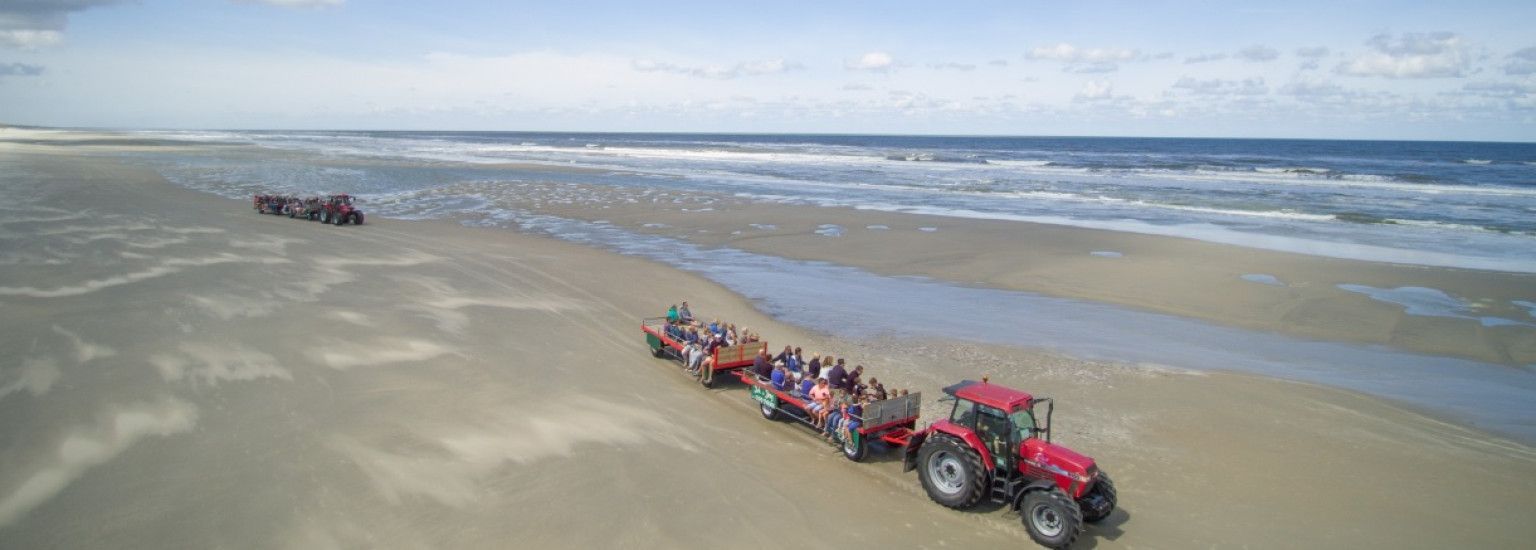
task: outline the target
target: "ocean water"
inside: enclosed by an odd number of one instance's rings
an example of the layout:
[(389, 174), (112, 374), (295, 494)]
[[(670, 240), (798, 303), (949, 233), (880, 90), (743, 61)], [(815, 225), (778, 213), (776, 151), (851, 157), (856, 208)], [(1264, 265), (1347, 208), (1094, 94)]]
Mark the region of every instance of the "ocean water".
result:
[(1341, 258), (1536, 273), (1536, 144), (1493, 143), (1124, 138), (973, 137), (465, 132), (144, 132), (159, 137), (252, 144), (275, 149), (305, 152), (336, 160), (365, 159), (415, 162), (388, 171), (294, 166), (223, 167), (229, 177), (244, 168), (246, 178), (313, 192), (392, 193), (450, 184), (458, 177), (484, 179), (484, 170), (455, 174), (457, 169), (512, 162), (604, 169), (601, 173), (541, 175), (544, 180), (727, 193), (765, 200), (966, 217), (1016, 220), (1174, 236), (1267, 249)]

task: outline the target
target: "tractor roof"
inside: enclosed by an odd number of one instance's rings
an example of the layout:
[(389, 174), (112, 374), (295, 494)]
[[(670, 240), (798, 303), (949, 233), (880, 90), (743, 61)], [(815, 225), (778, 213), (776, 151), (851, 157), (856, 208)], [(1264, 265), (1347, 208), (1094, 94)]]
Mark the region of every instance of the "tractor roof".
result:
[(943, 388), (944, 393), (960, 398), (1008, 411), (1020, 406), (1027, 406), (1032, 399), (1032, 394), (983, 381), (964, 380), (953, 385)]

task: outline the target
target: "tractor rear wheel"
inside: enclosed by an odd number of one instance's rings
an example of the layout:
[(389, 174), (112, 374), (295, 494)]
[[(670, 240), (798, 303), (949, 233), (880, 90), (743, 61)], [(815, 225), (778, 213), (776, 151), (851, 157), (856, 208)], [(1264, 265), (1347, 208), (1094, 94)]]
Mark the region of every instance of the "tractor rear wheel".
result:
[(361, 213), (354, 213), (352, 221), (355, 225), (362, 225), (364, 222), (364, 215)]
[(1034, 541), (1039, 544), (1051, 548), (1060, 549), (1069, 547), (1080, 534), (1083, 528), (1083, 519), (1080, 507), (1058, 488), (1047, 490), (1036, 490), (1025, 493), (1019, 512), (1025, 527)]
[(1117, 493), (1112, 481), (1107, 473), (1101, 470), (1094, 486), (1084, 498), (1090, 498), (1097, 495), (1107, 500), (1109, 505), (1102, 514), (1095, 513), (1091, 510), (1085, 511), (1083, 515), (1084, 522), (1095, 523), (1102, 520), (1110, 515), (1117, 505)]
[(980, 501), (987, 485), (986, 472), (977, 453), (962, 442), (950, 436), (934, 434), (920, 450), (919, 468), (920, 480), (930, 498), (941, 505), (956, 509), (964, 509), (972, 507)]

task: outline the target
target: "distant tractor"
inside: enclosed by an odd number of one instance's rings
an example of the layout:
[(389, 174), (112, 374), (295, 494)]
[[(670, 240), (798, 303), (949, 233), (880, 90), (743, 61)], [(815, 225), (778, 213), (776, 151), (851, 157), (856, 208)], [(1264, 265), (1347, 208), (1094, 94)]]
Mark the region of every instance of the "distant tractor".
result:
[[(924, 489), (932, 500), (947, 507), (961, 509), (973, 507), (984, 499), (1016, 509), (1032, 539), (1043, 546), (1062, 549), (1071, 545), (1082, 531), (1084, 522), (1092, 523), (1104, 519), (1115, 509), (1118, 497), (1109, 475), (1098, 468), (1093, 459), (1050, 442), (1053, 402), (1048, 398), (1036, 398), (1028, 393), (980, 381), (964, 381), (942, 389), (953, 403), (949, 418), (938, 420), (912, 436), (905, 446), (904, 471), (917, 469)], [(1039, 423), (1043, 405), (1044, 424)]]
[(340, 226), (350, 222), (355, 225), (362, 225), (364, 221), (364, 215), (362, 211), (355, 207), (353, 197), (347, 194), (339, 194), (329, 196), (322, 207), (320, 213), (320, 222)]

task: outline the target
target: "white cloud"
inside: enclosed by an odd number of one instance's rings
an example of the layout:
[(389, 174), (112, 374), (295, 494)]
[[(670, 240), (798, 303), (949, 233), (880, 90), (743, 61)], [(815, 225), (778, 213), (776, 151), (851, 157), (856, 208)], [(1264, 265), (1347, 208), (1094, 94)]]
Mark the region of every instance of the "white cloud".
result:
[(1239, 80), (1224, 80), (1220, 79), (1202, 80), (1186, 77), (1182, 77), (1174, 84), (1173, 88), (1197, 95), (1253, 96), (1267, 94), (1269, 90), (1263, 78), (1250, 78)]
[(35, 49), (55, 45), (61, 42), (71, 13), (101, 6), (120, 3), (124, 0), (65, 0), (43, 1), (7, 1), (0, 1), (0, 47)]
[(1367, 42), (1374, 51), (1359, 55), (1337, 67), (1336, 72), (1346, 75), (1391, 78), (1431, 78), (1462, 77), (1470, 66), (1471, 58), (1461, 36), (1448, 32), (1430, 33), (1408, 33), (1397, 37), (1387, 34), (1376, 35)]
[(1118, 70), (1118, 62), (1140, 61), (1146, 57), (1138, 50), (1119, 48), (1080, 48), (1067, 43), (1059, 43), (1054, 45), (1033, 48), (1024, 55), (1026, 59), (1035, 60), (1056, 61), (1064, 63), (1063, 72), (1086, 74), (1106, 73)]
[(633, 69), (643, 72), (665, 72), (706, 79), (729, 80), (744, 76), (756, 76), (782, 73), (804, 68), (799, 63), (787, 62), (782, 59), (771, 59), (755, 61), (741, 62), (728, 66), (715, 65), (697, 66), (685, 66), (646, 59), (633, 62)]
[(36, 49), (55, 45), (62, 42), (63, 36), (61, 32), (52, 30), (18, 29), (0, 30), (0, 46), (24, 49)]
[(895, 59), (888, 53), (878, 51), (866, 53), (856, 60), (851, 60), (845, 61), (845, 69), (852, 70), (875, 72), (886, 72), (891, 70), (897, 66)]
[(1536, 47), (1528, 47), (1517, 51), (1507, 56), (1510, 60), (1504, 67), (1505, 73), (1509, 75), (1525, 75), (1536, 74)]
[(1100, 74), (1118, 71), (1118, 64), (1109, 62), (1101, 62), (1099, 63), (1089, 63), (1069, 64), (1062, 68), (1064, 72), (1080, 74)]
[(1315, 98), (1350, 97), (1358, 94), (1334, 83), (1322, 80), (1308, 79), (1301, 79), (1290, 83), (1280, 89), (1279, 93), (1300, 98)]
[(1222, 53), (1217, 53), (1213, 54), (1202, 54), (1184, 58), (1184, 64), (1193, 64), (1217, 61), (1226, 59), (1229, 55)]
[(1482, 97), (1503, 98), (1522, 98), (1536, 94), (1536, 85), (1507, 82), (1479, 82), (1465, 84), (1462, 89), (1465, 93)]
[(929, 63), (930, 68), (941, 70), (947, 70), (970, 71), (975, 69), (977, 65), (957, 62)]
[(994, 59), (990, 61), (989, 60), (988, 65), (998, 67), (1005, 67), (1009, 65), (1008, 61), (1004, 59)]
[(1278, 58), (1280, 51), (1263, 45), (1253, 45), (1239, 51), (1236, 55), (1237, 58), (1248, 61), (1255, 62), (1265, 62), (1274, 60)]
[(344, 4), (346, 0), (235, 0), (240, 3), (261, 4), (273, 6), (289, 8), (313, 8), (338, 7)]
[(1037, 47), (1032, 49), (1024, 56), (1028, 59), (1037, 60), (1051, 60), (1072, 63), (1103, 63), (1108, 62), (1131, 61), (1138, 59), (1140, 55), (1139, 51), (1119, 48), (1079, 48), (1067, 43), (1059, 43), (1053, 46)]
[(1079, 92), (1074, 97), (1074, 101), (1097, 101), (1113, 99), (1113, 86), (1111, 82), (1095, 80), (1087, 82)]

